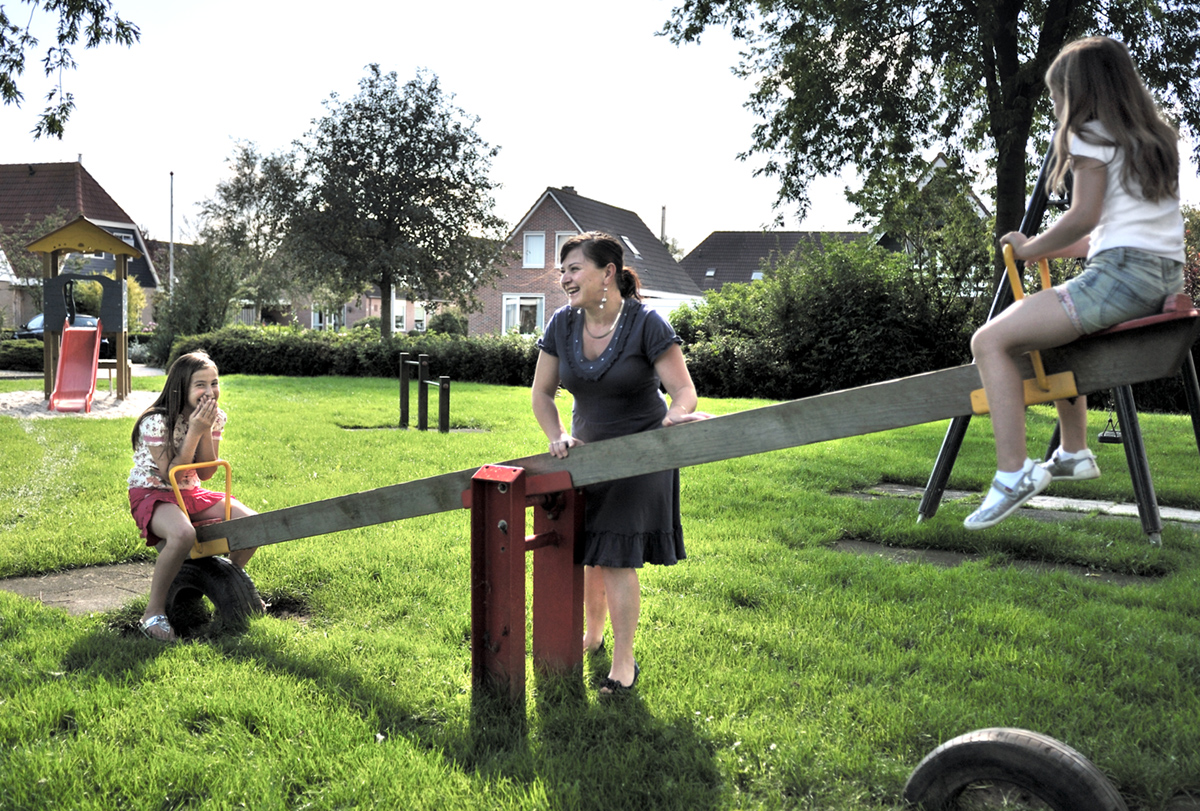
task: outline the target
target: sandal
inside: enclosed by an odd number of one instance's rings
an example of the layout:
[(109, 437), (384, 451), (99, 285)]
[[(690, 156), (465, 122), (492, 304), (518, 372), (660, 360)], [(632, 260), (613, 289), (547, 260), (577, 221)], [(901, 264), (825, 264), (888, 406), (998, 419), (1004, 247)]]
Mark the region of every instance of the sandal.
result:
[[(138, 621), (138, 627), (143, 636), (154, 641), (167, 643), (177, 641), (177, 637), (166, 616), (162, 614), (158, 614)], [(162, 636), (151, 632), (156, 629), (167, 636)]]
[(613, 696), (623, 694), (633, 690), (640, 674), (640, 668), (635, 659), (634, 666), (634, 675), (630, 685), (625, 685), (614, 679), (607, 677), (601, 681), (598, 689), (601, 696)]

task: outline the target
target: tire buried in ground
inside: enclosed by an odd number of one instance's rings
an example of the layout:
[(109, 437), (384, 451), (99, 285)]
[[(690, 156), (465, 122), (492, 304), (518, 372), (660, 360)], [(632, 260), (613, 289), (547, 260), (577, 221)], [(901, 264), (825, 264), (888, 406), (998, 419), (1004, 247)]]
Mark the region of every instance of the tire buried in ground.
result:
[(904, 789), (904, 800), (927, 809), (949, 809), (970, 806), (967, 796), (975, 791), (985, 793), (994, 791), (997, 785), (1013, 787), (1039, 800), (1040, 804), (1020, 807), (1052, 808), (1056, 811), (1127, 811), (1127, 806), (1115, 788), (1089, 760), (1070, 747), (1046, 735), (1015, 728), (991, 728), (970, 732), (946, 742), (925, 757), (910, 776)]
[(226, 633), (241, 633), (247, 629), (250, 618), (262, 612), (262, 602), (256, 588), (247, 574), (224, 557), (210, 557), (186, 561), (170, 587), (167, 598), (166, 613), (171, 624), (181, 638), (194, 638)]

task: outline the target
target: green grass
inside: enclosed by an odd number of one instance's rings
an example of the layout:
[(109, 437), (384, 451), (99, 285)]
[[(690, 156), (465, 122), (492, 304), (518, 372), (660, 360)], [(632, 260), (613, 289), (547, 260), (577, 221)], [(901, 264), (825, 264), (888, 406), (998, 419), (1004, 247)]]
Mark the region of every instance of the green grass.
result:
[[(1014, 517), (993, 532), (967, 533), (960, 522), (978, 500), (945, 503), (935, 518), (917, 525), (915, 501), (843, 496), (885, 481), (923, 486), (947, 425), (941, 423), (691, 468), (682, 474), (687, 561), (643, 570), (643, 609), (636, 650), (644, 672), (632, 701), (600, 702), (588, 684), (604, 667), (588, 663), (583, 679), (529, 676), (527, 705), (518, 711), (470, 690), (468, 512), (455, 512), (264, 547), (249, 569), (267, 600), (297, 608), (304, 619), (256, 618), (246, 634), (165, 648), (126, 631), (145, 603), (145, 595), (110, 613), (75, 618), (0, 590), (0, 809), (356, 808), (547, 809), (897, 809), (906, 776), (936, 744), (974, 728), (1015, 725), (1052, 735), (1084, 753), (1111, 778), (1134, 808), (1158, 809), (1180, 791), (1200, 792), (1200, 561), (1196, 532), (1168, 525), (1160, 548), (1146, 544), (1137, 521), (1084, 517), (1057, 524)], [(230, 377), (224, 378), (223, 404), (231, 416), (221, 453), (234, 465), (234, 492), (255, 509), (269, 510), (535, 453), (545, 448), (524, 389), (454, 383), (451, 424), (478, 430), (445, 435), (396, 430), (396, 384), (381, 380)], [(129, 518), (124, 483), (130, 463), (130, 420), (0, 418), (0, 576), (30, 575), (86, 565), (150, 558)], [(1188, 417), (1142, 416), (1156, 492), (1162, 505), (1197, 508), (1196, 449)], [(830, 545), (847, 537), (900, 546), (982, 553), (986, 560), (949, 569), (835, 552)], [(949, 486), (980, 492), (994, 468), (990, 431), (983, 419), (973, 422)], [(1100, 446), (1102, 480), (1055, 487), (1055, 494), (1129, 501), (1132, 495), (1120, 446)], [(1060, 572), (1034, 572), (1003, 565), (1013, 559), (1071, 563), (1156, 578), (1138, 586), (1107, 585)], [(1031, 449), (1040, 450), (1051, 430), (1050, 410), (1031, 412)], [(702, 401), (704, 410), (725, 414), (763, 402)], [(138, 378), (135, 388), (157, 389), (163, 378)], [(0, 392), (39, 383), (1, 381)], [(1107, 416), (1095, 413), (1093, 436)]]

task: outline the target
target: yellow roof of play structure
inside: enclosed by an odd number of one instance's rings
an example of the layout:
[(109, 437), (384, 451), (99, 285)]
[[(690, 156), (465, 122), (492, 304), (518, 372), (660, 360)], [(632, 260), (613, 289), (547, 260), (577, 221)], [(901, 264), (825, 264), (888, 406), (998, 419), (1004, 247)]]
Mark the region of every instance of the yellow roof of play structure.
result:
[(116, 255), (125, 255), (135, 258), (141, 257), (141, 253), (123, 241), (81, 215), (70, 223), (40, 238), (26, 246), (27, 250), (44, 253), (50, 253), (62, 250), (84, 253), (102, 251)]

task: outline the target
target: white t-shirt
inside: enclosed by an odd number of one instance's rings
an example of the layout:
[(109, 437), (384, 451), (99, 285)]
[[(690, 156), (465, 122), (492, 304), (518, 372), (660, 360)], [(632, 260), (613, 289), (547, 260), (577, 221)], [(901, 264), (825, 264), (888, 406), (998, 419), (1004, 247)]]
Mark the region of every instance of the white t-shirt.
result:
[[(1105, 196), (1100, 219), (1090, 235), (1089, 258), (1103, 250), (1122, 247), (1137, 249), (1181, 262), (1185, 261), (1184, 244), (1184, 227), (1179, 200), (1170, 196), (1152, 202), (1141, 197), (1141, 187), (1135, 177), (1128, 180), (1135, 194), (1126, 189), (1122, 179), (1125, 155), (1120, 148), (1089, 143), (1075, 133), (1070, 139), (1070, 153), (1074, 156), (1093, 158), (1106, 164), (1107, 174)], [(1102, 139), (1112, 141), (1106, 130), (1099, 122), (1091, 121), (1084, 125), (1084, 130), (1092, 132)]]
[[(133, 466), (128, 478), (128, 487), (159, 489), (170, 489), (170, 483), (159, 478), (158, 469), (150, 448), (160, 449), (165, 441), (165, 419), (163, 415), (155, 413), (148, 416), (142, 421), (138, 440), (133, 455)], [(181, 491), (199, 486), (199, 478), (195, 469), (181, 472), (177, 477)], [(221, 439), (228, 416), (219, 407), (211, 431), (212, 439), (218, 443)], [(188, 428), (188, 419), (177, 419), (175, 429), (175, 442), (177, 448), (181, 447), (186, 437)]]

